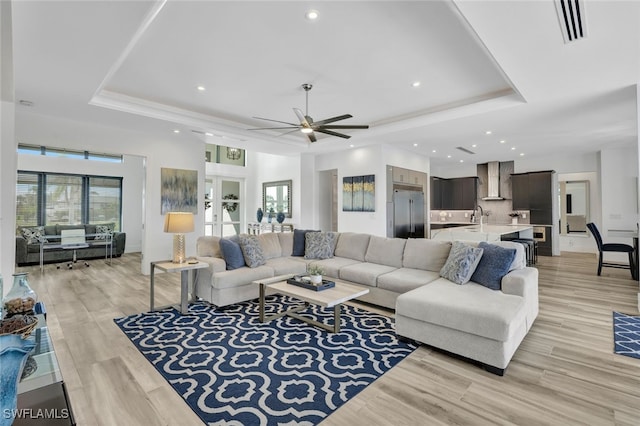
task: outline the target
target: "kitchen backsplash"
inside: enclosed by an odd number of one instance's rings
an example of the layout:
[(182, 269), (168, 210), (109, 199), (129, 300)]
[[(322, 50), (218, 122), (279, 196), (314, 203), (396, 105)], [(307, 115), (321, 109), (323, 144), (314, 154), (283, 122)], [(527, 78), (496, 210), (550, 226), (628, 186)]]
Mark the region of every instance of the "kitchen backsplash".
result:
[[(512, 223), (512, 218), (508, 215), (513, 212), (511, 199), (502, 201), (483, 201), (478, 203), (484, 210), (485, 216), (482, 223), (494, 224), (499, 225)], [(470, 222), (473, 210), (430, 210), (430, 219), (431, 223), (444, 222), (456, 222), (461, 223), (466, 222)], [(522, 214), (518, 219), (518, 223), (525, 224), (529, 224), (529, 211), (524, 210), (518, 212)], [(477, 219), (475, 223), (480, 223)]]

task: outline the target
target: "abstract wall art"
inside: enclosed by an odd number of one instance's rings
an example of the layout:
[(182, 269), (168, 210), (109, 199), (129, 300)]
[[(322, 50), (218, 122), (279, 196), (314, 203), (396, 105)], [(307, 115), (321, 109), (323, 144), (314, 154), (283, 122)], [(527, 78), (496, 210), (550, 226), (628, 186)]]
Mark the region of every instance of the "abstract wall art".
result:
[(364, 175), (362, 176), (343, 177), (343, 211), (366, 212), (375, 212), (375, 175)]
[(190, 212), (194, 214), (198, 212), (197, 170), (189, 170), (166, 168), (161, 168), (161, 214), (165, 214), (168, 212)]

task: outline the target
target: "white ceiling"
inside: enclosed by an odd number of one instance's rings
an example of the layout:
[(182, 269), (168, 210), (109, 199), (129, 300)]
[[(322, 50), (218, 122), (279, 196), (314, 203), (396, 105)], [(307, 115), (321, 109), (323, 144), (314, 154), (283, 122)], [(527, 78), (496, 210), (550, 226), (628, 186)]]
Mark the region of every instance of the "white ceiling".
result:
[[(475, 163), (554, 153), (594, 152), (604, 146), (637, 144), (636, 84), (640, 75), (640, 1), (587, 1), (585, 7), (587, 38), (565, 45), (553, 1), (254, 1), (48, 1), (13, 1), (15, 87), (16, 99), (33, 101), (34, 107), (18, 106), (17, 113), (45, 114), (165, 135), (180, 128), (179, 141), (197, 138), (213, 143), (277, 153), (320, 152), (374, 144), (388, 144), (432, 157), (432, 163), (441, 165), (463, 160)], [(306, 109), (303, 82), (315, 85), (309, 95), (309, 114), (316, 120), (349, 113), (353, 118), (336, 124), (370, 124), (370, 129), (345, 131), (353, 137), (348, 140), (322, 135), (311, 146), (300, 132), (283, 136), (273, 131), (249, 131), (253, 127), (267, 127), (270, 123), (252, 118), (256, 116), (296, 123), (292, 108)], [(320, 19), (310, 22), (304, 16), (307, 9), (319, 10)], [(457, 150), (458, 145), (474, 151), (474, 156)], [(420, 80), (418, 89), (410, 84)]]

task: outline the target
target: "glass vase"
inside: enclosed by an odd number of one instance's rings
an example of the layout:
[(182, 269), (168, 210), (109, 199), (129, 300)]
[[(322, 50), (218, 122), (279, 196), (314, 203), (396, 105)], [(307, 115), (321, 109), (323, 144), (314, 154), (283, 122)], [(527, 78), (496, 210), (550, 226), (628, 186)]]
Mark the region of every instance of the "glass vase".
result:
[(27, 277), (28, 273), (24, 272), (13, 274), (13, 286), (7, 294), (2, 300), (2, 303), (4, 311), (4, 317), (8, 318), (14, 315), (21, 314), (34, 314), (34, 307), (37, 300), (37, 296), (34, 290), (29, 285)]

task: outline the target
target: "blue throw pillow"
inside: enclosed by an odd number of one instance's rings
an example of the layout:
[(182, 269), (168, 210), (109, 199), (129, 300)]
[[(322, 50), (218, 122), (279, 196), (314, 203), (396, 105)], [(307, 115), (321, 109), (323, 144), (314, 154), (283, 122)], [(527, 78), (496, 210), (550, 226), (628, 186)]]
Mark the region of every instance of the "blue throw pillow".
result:
[(294, 229), (293, 245), (292, 256), (305, 256), (305, 237), (306, 233), (311, 232), (318, 232), (320, 231), (306, 230), (298, 229)]
[(516, 254), (516, 249), (511, 249), (502, 247), (484, 242), (480, 242), (478, 247), (483, 249), (483, 255), (475, 271), (471, 277), (471, 281), (478, 283), (493, 290), (501, 290), (501, 280), (508, 272)]
[(219, 243), (223, 258), (226, 263), (226, 270), (232, 270), (237, 269), (245, 266), (245, 262), (243, 254), (240, 245), (236, 242), (226, 238), (222, 238)]
[(441, 276), (457, 284), (464, 284), (469, 281), (479, 262), (483, 254), (483, 249), (470, 246), (456, 240), (452, 245), (449, 255), (444, 265), (439, 272)]

